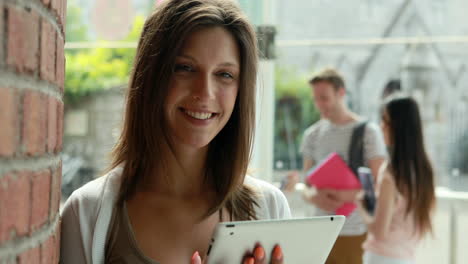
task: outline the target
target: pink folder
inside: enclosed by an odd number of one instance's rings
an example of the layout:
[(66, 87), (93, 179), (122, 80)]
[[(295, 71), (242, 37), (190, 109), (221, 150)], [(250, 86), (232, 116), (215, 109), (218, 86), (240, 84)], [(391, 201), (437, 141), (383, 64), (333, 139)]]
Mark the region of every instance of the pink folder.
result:
[[(308, 174), (307, 179), (308, 184), (315, 186), (317, 188), (324, 188), (341, 190), (356, 189), (361, 189), (361, 184), (355, 175), (352, 171), (337, 153), (331, 153), (327, 158), (318, 165)], [(356, 204), (352, 202), (346, 203), (341, 207), (337, 209), (335, 213), (338, 215), (343, 215), (348, 216), (356, 208)]]

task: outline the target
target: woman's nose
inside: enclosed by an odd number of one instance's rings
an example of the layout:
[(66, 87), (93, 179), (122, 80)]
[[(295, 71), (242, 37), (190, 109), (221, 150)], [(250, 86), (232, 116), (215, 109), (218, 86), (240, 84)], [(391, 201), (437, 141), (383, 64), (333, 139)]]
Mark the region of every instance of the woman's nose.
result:
[(214, 80), (207, 74), (199, 74), (196, 79), (194, 85), (193, 83), (192, 92), (192, 96), (197, 99), (204, 100), (213, 98), (214, 94), (215, 86)]

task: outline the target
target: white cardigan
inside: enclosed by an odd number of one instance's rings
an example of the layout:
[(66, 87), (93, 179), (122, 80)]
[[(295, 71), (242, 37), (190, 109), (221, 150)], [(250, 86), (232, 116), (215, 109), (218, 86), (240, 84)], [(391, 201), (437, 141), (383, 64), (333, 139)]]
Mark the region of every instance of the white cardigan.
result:
[[(119, 189), (121, 180), (122, 168), (116, 168), (107, 174), (92, 181), (75, 191), (71, 195), (66, 202), (61, 212), (61, 232), (60, 263), (67, 264), (103, 264), (104, 262), (106, 240), (110, 225), (111, 218)], [(245, 183), (255, 189), (260, 194), (258, 201), (259, 207), (255, 209), (258, 219), (282, 219), (291, 217), (290, 209), (287, 200), (281, 191), (272, 185), (268, 183), (252, 177), (248, 176), (245, 179)]]

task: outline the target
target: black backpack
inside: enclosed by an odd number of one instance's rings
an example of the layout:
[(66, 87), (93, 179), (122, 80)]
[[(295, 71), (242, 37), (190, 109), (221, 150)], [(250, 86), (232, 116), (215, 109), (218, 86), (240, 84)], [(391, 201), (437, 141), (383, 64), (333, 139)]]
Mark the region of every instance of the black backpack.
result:
[(354, 173), (357, 178), (358, 175), (358, 168), (364, 166), (365, 166), (364, 153), (364, 145), (365, 129), (368, 121), (363, 121), (356, 126), (353, 130), (349, 147), (348, 152), (348, 165)]

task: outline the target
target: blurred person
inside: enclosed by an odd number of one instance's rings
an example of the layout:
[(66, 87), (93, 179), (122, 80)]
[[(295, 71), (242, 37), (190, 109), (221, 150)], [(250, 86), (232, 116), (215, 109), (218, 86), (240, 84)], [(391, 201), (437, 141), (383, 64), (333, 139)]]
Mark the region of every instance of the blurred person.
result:
[[(246, 175), (251, 152), (255, 119), (255, 87), (257, 68), (257, 48), (254, 30), (235, 3), (229, 0), (165, 0), (160, 3), (146, 21), (140, 39), (126, 99), (126, 110), (122, 134), (113, 152), (111, 167), (107, 174), (76, 190), (68, 199), (61, 213), (61, 263), (146, 263), (203, 263), (214, 229), (219, 222), (245, 220), (290, 218), (290, 209), (282, 192), (270, 184)], [(262, 263), (267, 253), (260, 245), (252, 245), (252, 253), (243, 256), (243, 263)], [(284, 263), (281, 248), (278, 244), (271, 253), (274, 264)]]
[(398, 79), (393, 79), (389, 81), (388, 81), (385, 86), (382, 92), (381, 97), (382, 100), (386, 99), (389, 96), (395, 93), (401, 92), (401, 81)]
[[(295, 183), (299, 181), (311, 168), (321, 162), (332, 152), (338, 153), (356, 173), (358, 167), (363, 166), (369, 167), (375, 177), (387, 153), (381, 132), (377, 125), (367, 121), (362, 117), (353, 112), (346, 106), (345, 99), (346, 91), (344, 78), (334, 69), (326, 68), (317, 73), (309, 82), (311, 87), (313, 100), (321, 115), (321, 119), (308, 128), (304, 133), (301, 149), (303, 156), (303, 169), (301, 173), (296, 171), (288, 174), (285, 186), (285, 193), (294, 189)], [(348, 216), (344, 226), (327, 260), (326, 264), (343, 263), (362, 263), (362, 257), (363, 251), (361, 246), (366, 237), (366, 227), (359, 212), (355, 210)], [(354, 202), (359, 190), (345, 190), (317, 189), (312, 187), (305, 190), (304, 197), (305, 201), (316, 207), (316, 215), (331, 215), (346, 202)], [(356, 141), (362, 143), (353, 145)], [(354, 141), (353, 135), (357, 135)]]
[(420, 115), (416, 101), (410, 97), (398, 95), (389, 98), (384, 102), (381, 112), (381, 125), (389, 154), (388, 160), (381, 167), (376, 187), (377, 202), (374, 214), (372, 215), (364, 209), (362, 203), (358, 203), (360, 210), (368, 226), (368, 233), (367, 238), (363, 245), (365, 252), (363, 258), (364, 264), (409, 264), (414, 263), (415, 251), (423, 235), (432, 230), (431, 217), (435, 204), (434, 176), (432, 167), (425, 150), (422, 125)]

